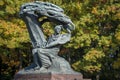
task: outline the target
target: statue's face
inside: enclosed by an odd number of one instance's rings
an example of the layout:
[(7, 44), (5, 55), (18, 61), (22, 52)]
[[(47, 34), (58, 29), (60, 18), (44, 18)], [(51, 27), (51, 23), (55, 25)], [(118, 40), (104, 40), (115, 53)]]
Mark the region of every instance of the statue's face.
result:
[(61, 26), (56, 26), (55, 29), (55, 33), (60, 33), (61, 31)]

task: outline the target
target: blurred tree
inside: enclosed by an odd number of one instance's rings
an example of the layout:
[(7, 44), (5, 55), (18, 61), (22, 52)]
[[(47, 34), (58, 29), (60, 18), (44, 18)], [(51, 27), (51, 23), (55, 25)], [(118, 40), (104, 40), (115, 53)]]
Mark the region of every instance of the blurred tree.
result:
[[(68, 55), (67, 56), (69, 55), (69, 60), (72, 66), (75, 70), (79, 71), (84, 74), (85, 77), (88, 77), (93, 79), (94, 80), (98, 80), (95, 78), (99, 78), (101, 80), (119, 80), (120, 78), (120, 26), (120, 1), (118, 0), (39, 0), (41, 1), (45, 1), (53, 3), (61, 7), (65, 10), (65, 14), (69, 16), (72, 20), (76, 27), (76, 28), (72, 33), (72, 37), (70, 43), (65, 45), (60, 53), (70, 53), (62, 56)], [(10, 79), (10, 77), (14, 75), (15, 72), (19, 69), (28, 65), (31, 61), (32, 60), (31, 55), (31, 45), (28, 34), (27, 30), (24, 23), (19, 17), (19, 9), (22, 4), (28, 2), (35, 1), (33, 0), (22, 0), (18, 1), (14, 0), (0, 0), (0, 58), (1, 74), (0, 76), (1, 80), (6, 80)], [(50, 28), (49, 23), (44, 24), (45, 29), (44, 31), (48, 33), (52, 33), (52, 31), (48, 29)], [(48, 36), (48, 34), (45, 35)]]

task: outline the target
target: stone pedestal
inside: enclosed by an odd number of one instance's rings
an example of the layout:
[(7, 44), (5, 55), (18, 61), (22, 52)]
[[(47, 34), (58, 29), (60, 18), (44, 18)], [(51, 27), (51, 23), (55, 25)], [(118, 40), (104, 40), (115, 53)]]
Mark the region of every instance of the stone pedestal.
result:
[(38, 74), (16, 74), (14, 78), (14, 80), (83, 80), (83, 76), (80, 74), (50, 74), (52, 73), (48, 74), (44, 73), (40, 73)]

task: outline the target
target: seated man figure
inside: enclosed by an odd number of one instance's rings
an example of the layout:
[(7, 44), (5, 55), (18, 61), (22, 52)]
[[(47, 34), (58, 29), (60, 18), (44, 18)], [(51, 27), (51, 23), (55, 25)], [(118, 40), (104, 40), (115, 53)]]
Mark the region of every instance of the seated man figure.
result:
[(57, 25), (54, 29), (54, 34), (53, 34), (49, 37), (47, 43), (45, 44), (47, 45), (41, 48), (37, 48), (33, 49), (34, 56), (35, 56), (36, 53), (38, 55), (35, 57), (34, 58), (34, 61), (37, 66), (33, 69), (36, 69), (42, 71), (40, 72), (47, 70), (50, 66), (51, 68), (52, 63), (52, 59), (57, 56), (58, 56), (58, 52), (60, 51), (60, 46), (63, 44), (68, 43), (66, 42), (70, 41), (71, 34), (69, 30), (68, 32), (70, 33), (61, 34), (61, 31), (63, 26), (61, 25)]

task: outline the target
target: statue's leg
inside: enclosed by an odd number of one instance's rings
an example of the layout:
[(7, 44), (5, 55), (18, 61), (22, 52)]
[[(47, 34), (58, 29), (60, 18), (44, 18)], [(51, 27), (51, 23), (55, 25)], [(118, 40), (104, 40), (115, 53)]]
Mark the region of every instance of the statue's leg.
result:
[(33, 49), (32, 51), (33, 55), (33, 58), (34, 64), (37, 66), (33, 69), (37, 70), (35, 69), (40, 69), (40, 64), (38, 58), (39, 60), (38, 55), (37, 49)]
[[(50, 67), (52, 63), (51, 63), (51, 59), (49, 55), (45, 55), (50, 53), (46, 53), (46, 50), (44, 52), (39, 49), (38, 49), (38, 56), (39, 56), (41, 63), (41, 65), (42, 67), (46, 68), (46, 69)], [(46, 53), (46, 54), (45, 53)]]

